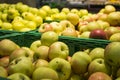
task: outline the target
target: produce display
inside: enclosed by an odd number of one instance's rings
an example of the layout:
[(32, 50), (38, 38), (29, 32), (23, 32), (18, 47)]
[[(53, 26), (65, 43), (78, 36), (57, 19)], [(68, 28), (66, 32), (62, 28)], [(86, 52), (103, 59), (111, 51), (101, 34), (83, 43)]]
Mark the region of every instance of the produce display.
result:
[(92, 49), (90, 48), (76, 51), (73, 55), (70, 56), (70, 50), (67, 44), (61, 41), (58, 41), (58, 34), (53, 31), (47, 31), (42, 34), (40, 39), (36, 40), (31, 43), (29, 47), (24, 46), (20, 46), (11, 40), (9, 39), (4, 39), (0, 41), (0, 77), (7, 78), (13, 80), (59, 80), (105, 80), (119, 80), (120, 77), (119, 62), (120, 42), (112, 42), (108, 44), (105, 48), (99, 47), (94, 48)]
[(54, 14), (48, 14), (50, 15), (46, 16), (46, 20), (51, 20), (51, 22), (45, 22), (38, 27), (38, 32), (42, 32), (41, 33), (48, 31), (52, 31), (56, 32), (59, 36), (69, 36), (79, 38), (88, 38), (103, 39), (113, 41), (120, 41), (119, 39), (120, 39), (118, 35), (120, 35), (117, 33), (120, 33), (120, 11), (117, 11), (115, 7), (112, 5), (106, 5), (105, 7), (101, 9), (98, 13), (92, 13), (90, 12), (86, 9), (79, 9), (73, 8), (71, 9), (67, 8), (63, 8), (61, 11), (55, 8), (46, 8), (53, 11), (50, 12), (54, 11)]

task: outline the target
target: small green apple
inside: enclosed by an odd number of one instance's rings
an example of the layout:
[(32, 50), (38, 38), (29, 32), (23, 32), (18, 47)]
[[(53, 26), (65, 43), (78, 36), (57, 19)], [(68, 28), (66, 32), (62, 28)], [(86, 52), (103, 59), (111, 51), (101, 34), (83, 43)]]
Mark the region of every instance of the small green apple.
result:
[(7, 77), (7, 78), (11, 80), (31, 80), (30, 77), (29, 77), (26, 75), (22, 73), (14, 73), (10, 75)]
[(67, 57), (69, 54), (69, 47), (67, 46), (68, 45), (63, 42), (57, 41), (59, 42), (55, 42), (52, 44), (51, 45), (49, 48), (48, 56), (50, 60), (51, 60), (57, 57), (65, 59), (67, 59)]
[(97, 48), (92, 49), (89, 54), (89, 56), (90, 56), (92, 60), (99, 58), (103, 58), (104, 60), (104, 48), (100, 47), (95, 47)]
[(20, 56), (29, 57), (32, 59), (34, 54), (30, 52), (29, 52), (23, 48), (19, 48), (19, 49), (14, 50), (11, 54), (9, 58), (10, 60), (10, 62), (17, 58), (22, 57)]
[(1, 58), (3, 56), (9, 56), (14, 50), (19, 48), (19, 47), (16, 43), (9, 39), (4, 39), (0, 41), (0, 54)]
[(49, 62), (47, 60), (41, 59), (37, 59), (34, 63), (35, 70), (36, 69), (40, 67), (49, 67)]
[(57, 41), (58, 41), (58, 34), (53, 31), (46, 31), (48, 32), (44, 32), (41, 36), (41, 45), (49, 46), (53, 43)]
[(120, 33), (115, 33), (111, 35), (109, 39), (111, 41), (119, 42), (120, 40)]
[(103, 72), (109, 75), (111, 75), (111, 67), (110, 69), (109, 65), (107, 65), (104, 61), (104, 59), (100, 58), (96, 58), (98, 59), (95, 59), (89, 64), (88, 69), (88, 74), (90, 75), (96, 72)]
[(67, 20), (71, 22), (74, 26), (78, 24), (79, 22), (79, 16), (76, 14), (70, 12), (70, 13), (67, 14)]
[(48, 46), (42, 46), (38, 47), (35, 51), (34, 56), (34, 60), (41, 59), (48, 60), (48, 56), (49, 48)]
[(38, 30), (38, 31), (42, 33), (45, 32), (49, 31), (53, 31), (53, 27), (48, 23), (45, 23), (41, 24)]
[(8, 74), (10, 75), (16, 73), (22, 73), (30, 77), (32, 74), (34, 70), (34, 68), (31, 58), (27, 57), (23, 56), (25, 57), (22, 56), (22, 57), (17, 58), (10, 62), (9, 66), (8, 67)]
[(52, 59), (49, 63), (50, 68), (51, 68), (57, 72), (59, 79), (60, 80), (67, 80), (69, 77), (71, 73), (71, 67), (70, 63), (66, 60), (61, 58), (56, 58)]
[(47, 67), (40, 67), (36, 69), (35, 69), (32, 75), (32, 79), (35, 80), (49, 79), (54, 80), (59, 80), (57, 72), (51, 68)]
[(1, 29), (6, 30), (12, 30), (13, 28), (12, 29), (12, 24), (8, 22), (3, 22), (1, 26)]
[(41, 41), (39, 40), (35, 40), (37, 41), (33, 41), (30, 46), (30, 49), (34, 51), (35, 52), (38, 47), (41, 46)]
[(91, 57), (86, 53), (82, 51), (77, 51), (79, 52), (75, 52), (72, 57), (71, 62), (72, 71), (77, 74), (83, 74), (87, 72), (88, 65), (89, 65), (91, 61)]

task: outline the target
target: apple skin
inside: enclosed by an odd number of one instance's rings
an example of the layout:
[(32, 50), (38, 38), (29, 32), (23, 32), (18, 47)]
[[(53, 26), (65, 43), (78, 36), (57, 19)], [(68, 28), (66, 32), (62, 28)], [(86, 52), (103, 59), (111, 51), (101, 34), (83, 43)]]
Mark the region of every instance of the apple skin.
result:
[(33, 60), (41, 59), (48, 60), (48, 56), (49, 48), (48, 46), (41, 46), (37, 48), (35, 52), (33, 58), (35, 59)]
[(41, 46), (41, 41), (39, 40), (35, 40), (37, 41), (33, 41), (30, 46), (30, 49), (34, 51), (35, 52), (38, 47)]
[(65, 18), (69, 21), (75, 26), (79, 23), (79, 16), (77, 14), (70, 12), (66, 15), (67, 17)]
[(52, 59), (49, 63), (49, 67), (56, 71), (58, 74), (59, 80), (67, 80), (69, 77), (71, 73), (71, 67), (70, 63), (66, 60), (61, 58), (56, 58)]
[(10, 75), (14, 73), (22, 73), (30, 77), (31, 77), (32, 74), (34, 70), (34, 68), (31, 58), (25, 57), (21, 56), (23, 57), (20, 57), (15, 59), (11, 62), (10, 63), (7, 69), (8, 69), (8, 74)]
[(9, 58), (10, 62), (17, 58), (22, 57), (20, 56), (29, 57), (32, 59), (33, 59), (33, 56), (34, 54), (26, 51), (25, 49), (21, 48), (14, 50), (11, 54)]
[(57, 57), (65, 59), (67, 59), (67, 57), (69, 54), (69, 47), (67, 46), (68, 45), (63, 42), (57, 41), (59, 42), (55, 42), (52, 44), (51, 45), (49, 48), (48, 56), (50, 60), (51, 60)]
[(90, 56), (92, 60), (99, 58), (103, 58), (104, 60), (104, 48), (98, 47), (97, 47), (93, 49), (89, 52), (89, 56)]
[(119, 55), (120, 49), (120, 42), (113, 42), (109, 43), (105, 48), (104, 57), (105, 62), (111, 66), (118, 67), (119, 67), (120, 62), (119, 58), (120, 54)]
[(7, 71), (4, 67), (0, 66), (0, 77), (5, 77), (5, 79), (8, 75)]
[(48, 31), (44, 33), (41, 35), (41, 45), (48, 46), (49, 46), (53, 43), (57, 41), (58, 41), (58, 34), (52, 31)]
[(40, 67), (48, 67), (49, 66), (49, 62), (47, 60), (41, 59), (36, 60), (34, 63), (33, 62), (35, 69), (36, 69)]
[(0, 66), (5, 67), (3, 68), (7, 68), (9, 64), (9, 56), (4, 56), (6, 57), (1, 57), (0, 60)]
[(103, 72), (96, 72), (92, 74), (88, 79), (89, 80), (112, 80), (112, 78), (110, 76)]
[(8, 39), (4, 39), (0, 41), (0, 55), (1, 57), (6, 56), (8, 56), (16, 49), (20, 47), (15, 43), (12, 41)]
[(89, 37), (91, 38), (98, 39), (108, 39), (107, 36), (107, 35), (104, 30), (100, 29), (96, 29), (92, 31), (91, 32)]
[(120, 42), (120, 33), (114, 33), (114, 34), (110, 36), (109, 40), (112, 41), (116, 42)]
[(41, 33), (49, 31), (53, 31), (53, 27), (48, 23), (45, 23), (41, 24), (38, 30), (38, 32), (42, 32)]
[(104, 61), (104, 59), (100, 58), (96, 59), (95, 59), (89, 64), (88, 69), (88, 74), (90, 75), (96, 72), (103, 72), (109, 75), (111, 75), (111, 67), (110, 69), (109, 65), (107, 65)]
[(31, 80), (28, 76), (22, 73), (14, 73), (10, 75), (7, 77), (7, 78), (11, 80), (23, 80), (21, 79), (27, 80)]
[(72, 57), (71, 62), (72, 71), (77, 74), (83, 74), (87, 72), (88, 65), (89, 65), (91, 61), (91, 58), (87, 53), (80, 51), (76, 52), (75, 52)]
[(67, 36), (74, 37), (78, 37), (78, 35), (75, 29), (69, 27), (67, 28), (63, 31), (61, 33), (62, 36)]
[(35, 69), (32, 75), (32, 80), (37, 80), (48, 79), (55, 80), (59, 80), (58, 75), (56, 71), (48, 67), (40, 67), (36, 69)]

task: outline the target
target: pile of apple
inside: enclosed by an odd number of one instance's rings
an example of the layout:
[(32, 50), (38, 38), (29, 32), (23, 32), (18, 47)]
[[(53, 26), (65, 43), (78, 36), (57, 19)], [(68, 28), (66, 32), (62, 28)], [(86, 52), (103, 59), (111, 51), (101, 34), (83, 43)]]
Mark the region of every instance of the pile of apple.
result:
[(71, 57), (69, 54), (69, 49), (68, 45), (63, 42), (59, 41), (58, 40), (58, 34), (53, 31), (49, 31), (42, 34), (40, 39), (33, 42), (30, 46), (31, 47), (20, 46), (8, 39), (4, 39), (0, 41), (0, 77), (9, 78), (7, 79), (16, 80), (119, 80), (120, 78), (120, 62), (119, 58), (120, 54), (120, 42), (113, 42), (107, 45), (105, 49), (100, 47), (92, 48), (94, 49), (88, 49), (90, 48), (83, 50), (74, 52), (74, 53)]
[(22, 3), (23, 2), (19, 2), (16, 4), (10, 4), (4, 3), (0, 4), (0, 29), (5, 30), (11, 30), (20, 31), (22, 32), (27, 31), (34, 30), (43, 23), (43, 17), (41, 15), (42, 13), (39, 9), (31, 7), (27, 5)]
[[(38, 31), (44, 33), (42, 32), (51, 31), (51, 30), (57, 33), (61, 36), (61, 35), (65, 36), (69, 36), (81, 38), (88, 38), (103, 39), (113, 41), (120, 41), (120, 26), (119, 28), (120, 24), (120, 11), (117, 11), (115, 7), (112, 5), (106, 5), (105, 7), (101, 9), (98, 13), (91, 13), (87, 11), (89, 10), (85, 9), (77, 9), (75, 8), (71, 9), (67, 8), (63, 8), (62, 10), (57, 12), (56, 10), (56, 13), (50, 16), (49, 17), (50, 20), (59, 20), (59, 22), (55, 21), (48, 23), (44, 23), (39, 27)], [(46, 18), (48, 18), (47, 16)]]

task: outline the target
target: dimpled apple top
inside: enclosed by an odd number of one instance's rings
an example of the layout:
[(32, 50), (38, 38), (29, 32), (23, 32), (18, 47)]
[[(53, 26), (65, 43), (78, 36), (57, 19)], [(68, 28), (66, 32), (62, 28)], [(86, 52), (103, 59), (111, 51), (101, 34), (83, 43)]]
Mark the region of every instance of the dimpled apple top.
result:
[(120, 56), (120, 42), (112, 42), (110, 43), (106, 46), (104, 56), (105, 62), (112, 66), (118, 66), (119, 68), (120, 64), (120, 58), (119, 60)]

